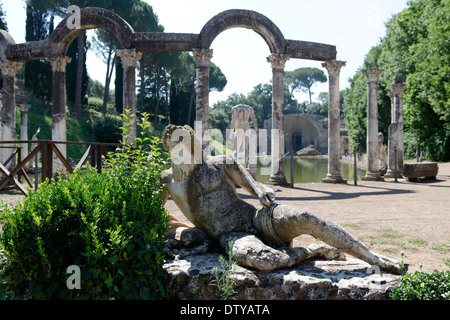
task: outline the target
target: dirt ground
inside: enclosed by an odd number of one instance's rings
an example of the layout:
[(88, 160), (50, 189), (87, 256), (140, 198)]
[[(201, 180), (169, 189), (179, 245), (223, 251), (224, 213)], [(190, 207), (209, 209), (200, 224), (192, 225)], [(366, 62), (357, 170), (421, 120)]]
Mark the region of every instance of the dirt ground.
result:
[[(395, 259), (402, 260), (410, 264), (409, 273), (420, 269), (420, 264), (424, 272), (430, 272), (435, 269), (440, 270), (450, 270), (450, 163), (440, 163), (437, 179), (432, 181), (410, 182), (400, 178), (397, 183), (392, 179), (376, 182), (358, 181), (356, 187), (353, 181), (348, 181), (347, 185), (338, 184), (310, 183), (295, 184), (293, 188), (275, 186), (277, 203), (298, 206), (319, 217), (338, 223), (369, 246), (372, 250)], [(0, 203), (9, 204), (15, 204), (24, 198), (18, 191), (0, 191)], [(172, 215), (182, 222), (192, 225), (182, 214), (170, 198), (166, 206)], [(295, 239), (294, 245), (303, 246), (318, 241), (309, 236), (302, 236)], [(258, 207), (260, 202), (241, 189), (237, 189), (243, 199)]]

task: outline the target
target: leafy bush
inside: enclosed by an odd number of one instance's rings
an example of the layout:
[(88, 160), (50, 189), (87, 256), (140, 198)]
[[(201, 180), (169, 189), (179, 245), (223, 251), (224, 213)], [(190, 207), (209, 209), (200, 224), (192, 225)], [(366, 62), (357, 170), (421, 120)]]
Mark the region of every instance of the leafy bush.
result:
[(402, 276), (401, 283), (395, 287), (393, 291), (390, 293), (390, 297), (395, 300), (450, 300), (450, 271), (442, 271), (434, 270), (430, 273), (426, 273), (421, 271), (416, 271), (414, 274), (408, 273)]
[[(76, 171), (65, 179), (43, 183), (37, 191), (33, 192), (20, 204), (12, 208), (3, 207), (3, 232), (0, 236), (0, 298), (15, 299), (155, 299), (164, 297), (164, 289), (162, 285), (162, 273), (164, 234), (167, 230), (168, 214), (162, 205), (161, 194), (162, 190), (160, 153), (157, 147), (158, 139), (153, 138), (150, 145), (144, 146), (150, 139), (141, 137), (136, 144), (126, 144), (120, 152), (112, 156), (109, 161), (110, 167), (99, 174), (93, 167), (84, 171)], [(78, 265), (81, 271), (81, 289), (68, 290), (66, 281), (70, 276), (66, 272), (69, 265)]]
[(103, 116), (99, 114), (98, 116), (91, 116), (91, 131), (95, 137), (99, 142), (112, 143), (116, 143), (120, 142), (121, 138), (121, 131), (120, 127), (122, 126), (122, 120), (120, 117), (108, 115)]

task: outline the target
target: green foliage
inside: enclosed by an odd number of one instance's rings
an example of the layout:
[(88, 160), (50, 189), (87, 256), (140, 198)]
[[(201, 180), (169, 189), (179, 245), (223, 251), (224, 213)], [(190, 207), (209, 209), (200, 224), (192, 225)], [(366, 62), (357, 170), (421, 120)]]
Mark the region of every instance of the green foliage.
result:
[[(3, 207), (3, 232), (0, 238), (0, 292), (6, 299), (158, 299), (164, 297), (164, 289), (162, 283), (162, 273), (164, 233), (168, 230), (168, 214), (162, 205), (162, 186), (161, 173), (163, 164), (160, 160), (159, 139), (140, 136), (136, 144), (126, 143), (120, 152), (110, 156), (109, 167), (101, 173), (90, 167), (85, 171), (77, 170), (66, 178), (44, 183), (14, 208)], [(69, 290), (66, 286), (66, 281), (69, 276), (66, 272), (69, 265), (78, 265), (81, 270), (81, 289)], [(141, 132), (145, 132), (147, 124), (143, 121)]]
[[(449, 79), (450, 69), (450, 3), (444, 0), (413, 0), (408, 3), (408, 7), (390, 18), (386, 24), (386, 35), (381, 40), (379, 44), (371, 49), (365, 59), (362, 69), (376, 66), (385, 69), (379, 80), (379, 124), (380, 130), (387, 138), (387, 128), (389, 124), (390, 106), (389, 92), (391, 84), (396, 74), (404, 74), (406, 81), (406, 88), (404, 96), (405, 155), (411, 157), (411, 153), (418, 146), (422, 146), (427, 159), (435, 161), (448, 161), (450, 157), (450, 89), (450, 83)], [(359, 71), (351, 80), (351, 86), (345, 93), (345, 117), (352, 143), (364, 147), (365, 127), (362, 126), (366, 116), (362, 106), (366, 105), (363, 81)]]
[(237, 263), (232, 259), (232, 254), (233, 242), (230, 242), (227, 252), (228, 259), (221, 255), (219, 258), (221, 265), (221, 272), (218, 271), (217, 267), (213, 267), (212, 271), (214, 279), (211, 284), (218, 287), (218, 297), (224, 300), (228, 300), (234, 293), (235, 295), (234, 287), (236, 283), (236, 279), (235, 275)]
[(327, 81), (327, 77), (323, 71), (317, 68), (304, 67), (306, 68), (299, 68), (293, 71), (289, 71), (285, 72), (285, 77), (287, 85), (290, 87), (290, 91), (291, 95), (294, 91), (301, 91), (305, 92), (309, 94), (309, 102), (312, 103), (311, 97), (313, 93), (311, 89), (314, 84), (318, 82), (323, 83)]
[(416, 271), (414, 274), (408, 273), (402, 276), (401, 283), (396, 286), (390, 294), (390, 298), (394, 300), (450, 300), (450, 271), (442, 271), (434, 270), (430, 273), (426, 273), (421, 271)]

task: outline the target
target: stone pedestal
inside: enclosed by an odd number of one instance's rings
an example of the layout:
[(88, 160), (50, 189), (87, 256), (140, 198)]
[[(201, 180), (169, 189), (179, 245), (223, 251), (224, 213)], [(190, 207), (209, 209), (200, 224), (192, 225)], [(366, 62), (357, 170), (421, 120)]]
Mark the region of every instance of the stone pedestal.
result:
[[(1, 125), (2, 134), (1, 136), (3, 141), (11, 141), (16, 140), (15, 135), (16, 130), (15, 113), (15, 77), (16, 71), (23, 65), (20, 63), (6, 60), (4, 61), (0, 61), (0, 68), (2, 72), (3, 81), (2, 88), (3, 101), (2, 105), (1, 114), (2, 127)], [(3, 163), (11, 156), (13, 149), (5, 148), (0, 149), (1, 155), (0, 161)], [(13, 162), (9, 162), (8, 169)], [(12, 147), (14, 145), (7, 145)]]
[[(47, 57), (46, 59), (51, 65), (53, 73), (53, 96), (52, 119), (52, 141), (67, 141), (66, 126), (66, 97), (65, 74), (66, 64), (71, 62), (71, 58), (64, 56)], [(53, 165), (52, 174), (54, 177), (58, 169), (60, 170), (62, 174), (66, 174), (66, 169), (58, 157), (54, 153), (53, 158)], [(67, 144), (57, 144), (56, 146), (64, 157), (67, 158)]]
[(340, 171), (340, 157), (341, 153), (340, 140), (340, 103), (339, 80), (339, 76), (341, 67), (345, 66), (346, 62), (342, 61), (330, 60), (321, 65), (327, 69), (329, 77), (329, 97), (328, 120), (328, 172), (326, 177), (321, 181), (325, 183), (347, 183), (347, 181), (342, 178)]
[[(391, 96), (391, 124), (388, 130), (389, 135), (388, 139), (388, 168), (384, 177), (394, 178), (396, 173), (397, 173), (397, 177), (401, 177), (403, 173), (404, 152), (403, 135), (403, 94), (406, 86), (403, 82), (403, 76), (397, 75), (391, 87), (390, 98)], [(396, 163), (397, 161), (397, 172), (395, 170)]]
[(195, 60), (196, 70), (196, 120), (198, 123), (201, 122), (201, 131), (203, 135), (209, 128), (209, 73), (210, 61), (212, 57), (213, 53), (213, 49), (193, 49), (193, 56)]
[(125, 127), (125, 121), (131, 122), (129, 129), (126, 133), (129, 136), (123, 141), (125, 142), (129, 141), (134, 143), (136, 140), (136, 77), (135, 73), (137, 62), (142, 56), (142, 53), (137, 51), (134, 49), (124, 49), (120, 50), (117, 50), (117, 55), (121, 58), (123, 70), (123, 104), (124, 114), (126, 114), (125, 109), (129, 110), (129, 119), (127, 120), (124, 119), (124, 129)]
[(288, 185), (284, 172), (284, 159), (283, 157), (285, 152), (284, 143), (284, 67), (287, 60), (289, 60), (289, 56), (282, 54), (273, 54), (266, 58), (271, 65), (273, 78), (272, 81), (273, 90), (272, 97), (272, 124), (271, 147), (271, 175), (268, 184), (275, 185)]
[(379, 76), (383, 73), (383, 69), (374, 67), (368, 69), (362, 70), (363, 74), (367, 77), (368, 88), (367, 99), (367, 167), (366, 175), (361, 179), (365, 181), (380, 181), (385, 180), (380, 176), (379, 165), (378, 129), (378, 110), (377, 97)]

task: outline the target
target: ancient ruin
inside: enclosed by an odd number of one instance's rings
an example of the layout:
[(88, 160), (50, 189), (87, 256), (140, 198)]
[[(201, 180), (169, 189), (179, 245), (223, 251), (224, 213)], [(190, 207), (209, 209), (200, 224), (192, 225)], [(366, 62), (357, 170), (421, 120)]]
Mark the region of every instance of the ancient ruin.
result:
[(383, 176), (386, 178), (392, 178), (396, 176), (400, 178), (403, 173), (403, 121), (403, 94), (406, 86), (403, 82), (405, 78), (401, 75), (397, 75), (391, 86), (391, 90), (390, 94), (391, 100), (391, 123), (388, 129), (388, 166), (386, 174)]
[[(196, 94), (197, 98), (196, 113), (196, 120), (201, 121), (202, 133), (209, 129), (209, 65), (213, 52), (210, 48), (211, 44), (220, 33), (230, 28), (241, 27), (251, 29), (260, 35), (268, 45), (271, 54), (267, 59), (273, 70), (273, 101), (272, 106), (273, 128), (279, 130), (277, 145), (283, 155), (284, 145), (283, 120), (284, 89), (284, 65), (288, 59), (305, 59), (325, 61), (324, 65), (330, 73), (330, 109), (335, 113), (339, 113), (338, 69), (343, 66), (344, 62), (336, 61), (336, 47), (325, 44), (286, 39), (276, 25), (265, 16), (254, 11), (233, 9), (219, 13), (208, 21), (198, 34), (184, 33), (140, 32), (133, 30), (131, 26), (119, 16), (112, 12), (103, 8), (87, 7), (79, 11), (79, 26), (68, 25), (71, 14), (60, 22), (48, 39), (17, 44), (7, 31), (0, 30), (0, 66), (2, 70), (4, 92), (2, 114), (3, 130), (2, 141), (14, 140), (12, 128), (14, 128), (14, 74), (23, 61), (45, 59), (52, 63), (53, 77), (53, 141), (65, 141), (66, 137), (65, 94), (64, 67), (69, 60), (65, 55), (70, 43), (83, 31), (87, 29), (102, 28), (112, 33), (118, 41), (117, 52), (122, 61), (124, 70), (123, 92), (124, 106), (133, 113), (136, 109), (135, 90), (135, 66), (143, 51), (192, 51), (196, 63), (197, 77)], [(272, 163), (274, 170), (270, 179), (273, 184), (286, 183), (283, 161), (274, 157)], [(333, 162), (329, 176), (339, 176), (339, 162)], [(339, 135), (339, 129), (333, 130), (340, 119), (330, 120), (330, 134)], [(331, 158), (335, 159), (340, 145), (329, 144)], [(65, 145), (60, 145), (61, 151), (65, 157)]]
[(377, 97), (379, 76), (383, 73), (383, 69), (374, 67), (372, 68), (362, 70), (363, 73), (367, 78), (368, 87), (367, 92), (367, 163), (368, 161), (366, 175), (361, 179), (368, 181), (379, 181), (384, 179), (380, 176), (379, 159), (378, 132), (378, 106)]

